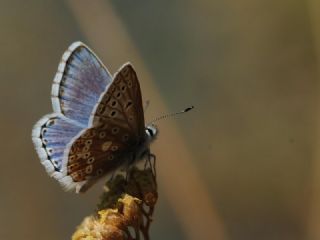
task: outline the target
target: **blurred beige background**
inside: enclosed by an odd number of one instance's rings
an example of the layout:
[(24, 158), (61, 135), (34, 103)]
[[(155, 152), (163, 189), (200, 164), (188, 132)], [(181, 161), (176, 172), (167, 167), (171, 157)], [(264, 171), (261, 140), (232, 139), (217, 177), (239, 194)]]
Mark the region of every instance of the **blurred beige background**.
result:
[(318, 56), (320, 52), (320, 4), (315, 0), (306, 1), (300, 0), (237, 0), (164, 0), (160, 1), (54, 0), (29, 1), (15, 0), (1, 0), (0, 5), (0, 79), (1, 133), (0, 148), (2, 153), (0, 173), (0, 239), (69, 239), (75, 228), (94, 208), (101, 190), (101, 183), (84, 195), (63, 192), (59, 185), (47, 176), (34, 151), (30, 136), (33, 124), (43, 115), (52, 111), (50, 99), (51, 84), (61, 56), (70, 43), (76, 40), (84, 41), (93, 48), (113, 73), (123, 62), (130, 61), (136, 66), (142, 87), (144, 99), (149, 99), (151, 104), (146, 115), (148, 120), (167, 111), (176, 111), (193, 104), (197, 109), (184, 116), (159, 123), (160, 135), (152, 149), (158, 155), (159, 191), (160, 196), (151, 230), (152, 239), (279, 240), (320, 240), (320, 186), (319, 69)]

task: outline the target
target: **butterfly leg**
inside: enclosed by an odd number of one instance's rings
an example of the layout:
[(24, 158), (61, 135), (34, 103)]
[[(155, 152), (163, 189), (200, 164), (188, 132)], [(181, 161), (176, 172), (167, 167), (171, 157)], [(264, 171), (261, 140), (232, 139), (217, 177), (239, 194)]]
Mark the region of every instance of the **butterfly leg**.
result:
[(146, 159), (144, 165), (144, 169), (147, 169), (149, 166), (151, 169), (152, 165), (150, 159), (150, 153), (151, 155), (149, 148), (147, 151), (146, 149), (146, 153), (145, 151), (143, 155)]
[[(148, 158), (151, 160), (149, 160), (151, 165), (150, 165), (153, 172), (154, 177), (156, 178), (156, 155), (152, 153), (149, 153)], [(152, 161), (154, 162), (151, 162)]]
[(151, 169), (154, 176), (155, 178), (156, 176), (156, 155), (152, 153), (149, 150), (146, 154), (147, 157), (144, 165), (144, 169), (147, 169), (149, 167)]
[(128, 163), (126, 165), (125, 176), (125, 180), (128, 181), (129, 179), (130, 171), (133, 166), (133, 164), (135, 160), (136, 157), (135, 154), (132, 154), (129, 158)]

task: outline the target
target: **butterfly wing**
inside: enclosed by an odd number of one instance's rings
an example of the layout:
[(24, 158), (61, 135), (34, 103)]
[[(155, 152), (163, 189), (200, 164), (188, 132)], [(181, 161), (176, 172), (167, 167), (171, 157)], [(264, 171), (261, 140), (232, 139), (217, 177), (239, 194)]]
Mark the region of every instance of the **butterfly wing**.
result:
[(76, 135), (83, 129), (81, 126), (60, 114), (55, 113), (49, 114), (41, 118), (35, 125), (32, 132), (32, 138), (37, 152), (40, 158), (41, 162), (45, 167), (49, 175), (53, 176), (55, 172), (62, 170), (62, 161), (64, 153), (66, 146), (71, 140)]
[(137, 76), (132, 66), (128, 63), (123, 66), (116, 74), (112, 83), (106, 91), (100, 98), (92, 113), (89, 123), (93, 126), (91, 128), (83, 130), (75, 140), (71, 144), (68, 154), (68, 161), (65, 163), (66, 175), (71, 177), (74, 183), (78, 183), (77, 191), (81, 191), (102, 175), (109, 173), (125, 163), (129, 157), (133, 156), (138, 145), (142, 143), (145, 137), (143, 108), (140, 87)]
[(115, 73), (113, 82), (112, 83), (101, 97), (95, 106), (89, 121), (91, 125), (96, 126), (98, 125), (112, 122), (118, 124), (123, 123), (122, 125), (130, 129), (131, 134), (137, 137), (143, 135), (145, 126), (141, 90), (137, 75), (133, 67), (130, 63), (126, 63)]
[(32, 132), (32, 138), (37, 152), (49, 175), (57, 179), (67, 189), (74, 188), (71, 178), (62, 174), (63, 170), (63, 164), (65, 156), (65, 152), (69, 150), (68, 144), (84, 129), (88, 127), (90, 116), (100, 96), (111, 82), (112, 78), (107, 70), (98, 58), (87, 46), (80, 42), (74, 42), (63, 55), (56, 74), (52, 88), (52, 101), (54, 113), (45, 116), (38, 121), (35, 125)]
[(68, 118), (78, 122), (87, 128), (90, 115), (100, 96), (111, 82), (112, 78), (108, 71), (96, 55), (84, 44), (80, 42), (76, 42), (71, 45), (63, 55), (58, 68), (52, 87), (52, 103), (54, 111), (58, 113), (61, 113)]

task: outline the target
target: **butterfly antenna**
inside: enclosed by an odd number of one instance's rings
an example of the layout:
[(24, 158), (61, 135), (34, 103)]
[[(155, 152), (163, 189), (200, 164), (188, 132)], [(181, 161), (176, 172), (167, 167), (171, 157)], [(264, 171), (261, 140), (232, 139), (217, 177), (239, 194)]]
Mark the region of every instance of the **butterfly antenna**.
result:
[(173, 113), (167, 114), (161, 116), (156, 118), (149, 123), (149, 124), (147, 125), (152, 124), (160, 120), (171, 117), (181, 114), (185, 113), (193, 109), (194, 107), (195, 106), (190, 106), (192, 107), (189, 107), (181, 111)]

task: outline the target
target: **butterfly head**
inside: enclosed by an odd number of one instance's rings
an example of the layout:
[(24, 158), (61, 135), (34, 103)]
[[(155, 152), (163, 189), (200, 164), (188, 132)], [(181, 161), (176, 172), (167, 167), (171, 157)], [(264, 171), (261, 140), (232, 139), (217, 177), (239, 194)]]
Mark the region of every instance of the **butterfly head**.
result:
[(152, 124), (150, 124), (146, 126), (145, 130), (148, 137), (149, 141), (150, 142), (155, 139), (158, 133), (158, 129), (157, 129), (156, 125)]

